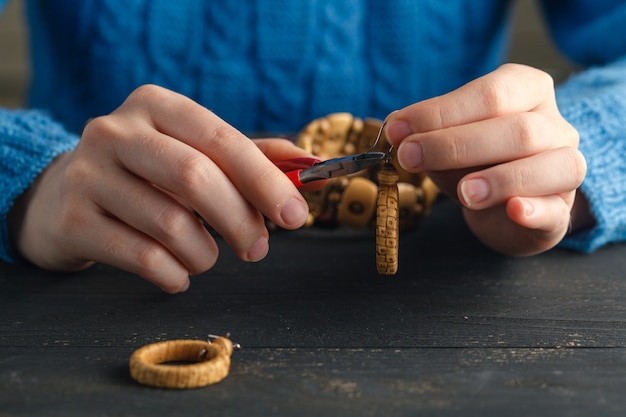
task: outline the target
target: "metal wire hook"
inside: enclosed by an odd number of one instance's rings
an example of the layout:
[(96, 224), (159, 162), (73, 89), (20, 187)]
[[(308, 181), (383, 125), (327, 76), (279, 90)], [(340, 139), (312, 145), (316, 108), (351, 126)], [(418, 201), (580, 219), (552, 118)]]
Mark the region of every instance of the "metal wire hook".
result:
[(382, 135), (383, 129), (387, 122), (386, 118), (382, 123), (380, 127), (376, 138), (374, 144), (365, 152), (367, 153), (371, 152), (375, 149), (379, 142)]
[[(382, 123), (380, 127), (376, 138), (374, 144), (365, 152), (369, 153), (373, 151), (376, 147), (380, 141), (385, 126), (387, 122), (386, 118)], [(393, 145), (390, 145), (390, 148), (385, 152), (385, 156), (384, 158), (385, 162), (391, 162), (392, 157), (391, 153), (394, 147)]]
[[(210, 344), (212, 341), (213, 340), (218, 338), (222, 336), (220, 336), (212, 334), (208, 334), (207, 336), (207, 340)], [(233, 343), (233, 349), (237, 350), (241, 349), (241, 345), (238, 343)], [(230, 333), (228, 333), (224, 336), (227, 338), (231, 337), (230, 336)]]
[(392, 158), (392, 151), (394, 147), (392, 144), (386, 153), (385, 156), (385, 162), (391, 162)]

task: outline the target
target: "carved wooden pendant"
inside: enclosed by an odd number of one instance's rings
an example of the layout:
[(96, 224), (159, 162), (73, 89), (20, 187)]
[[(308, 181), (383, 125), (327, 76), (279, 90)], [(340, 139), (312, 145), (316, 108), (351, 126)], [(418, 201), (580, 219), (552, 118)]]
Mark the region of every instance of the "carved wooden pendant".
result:
[(388, 275), (393, 275), (397, 272), (398, 266), (399, 230), (399, 209), (398, 205), (399, 195), (397, 183), (399, 179), (399, 173), (391, 162), (385, 162), (380, 168), (377, 175), (379, 183), (377, 203), (376, 220), (376, 265), (379, 274)]

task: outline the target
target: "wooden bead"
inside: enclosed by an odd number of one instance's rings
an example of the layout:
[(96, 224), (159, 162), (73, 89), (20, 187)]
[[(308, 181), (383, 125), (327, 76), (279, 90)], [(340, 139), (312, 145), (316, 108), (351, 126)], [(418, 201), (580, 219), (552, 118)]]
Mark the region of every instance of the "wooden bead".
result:
[(365, 178), (359, 177), (353, 177), (350, 181), (344, 192), (340, 202), (337, 215), (337, 219), (340, 224), (358, 228), (364, 228), (369, 225), (375, 213), (378, 187), (371, 181)]
[(352, 124), (349, 131), (347, 135), (346, 142), (343, 149), (343, 154), (347, 155), (360, 152), (358, 151), (359, 141), (361, 140), (363, 128), (364, 127), (363, 120), (357, 117), (353, 117)]
[(324, 141), (323, 143), (324, 151), (331, 155), (341, 155), (353, 123), (354, 118), (350, 113), (344, 112), (342, 113), (335, 113), (331, 114), (326, 117), (329, 123), (329, 128), (324, 134)]
[(331, 114), (314, 120), (302, 129), (295, 143), (297, 145), (323, 159), (327, 159), (340, 155), (345, 145), (352, 127), (355, 118), (349, 113), (345, 112)]
[[(216, 383), (224, 379), (228, 375), (233, 347), (232, 343), (228, 338), (219, 337), (211, 342), (199, 340), (175, 340), (159, 342), (141, 347), (132, 354), (129, 362), (131, 377), (141, 384), (163, 388), (185, 389), (196, 388)], [(194, 362), (182, 364), (167, 364), (167, 362)]]
[(387, 162), (378, 170), (378, 178), (379, 184), (377, 204), (376, 229), (376, 262), (378, 273), (385, 275), (393, 275), (397, 272), (398, 266), (399, 222), (399, 213), (398, 204), (399, 196), (397, 184), (399, 178), (399, 174), (392, 163)]
[(424, 200), (423, 205), (429, 209), (430, 209), (437, 198), (439, 194), (439, 190), (437, 186), (430, 177), (425, 176), (421, 183), (421, 187), (424, 193)]
[(410, 183), (402, 182), (397, 183), (398, 191), (399, 226), (400, 230), (417, 225), (420, 219), (422, 214), (420, 210), (421, 205), (419, 201), (422, 194), (420, 189)]

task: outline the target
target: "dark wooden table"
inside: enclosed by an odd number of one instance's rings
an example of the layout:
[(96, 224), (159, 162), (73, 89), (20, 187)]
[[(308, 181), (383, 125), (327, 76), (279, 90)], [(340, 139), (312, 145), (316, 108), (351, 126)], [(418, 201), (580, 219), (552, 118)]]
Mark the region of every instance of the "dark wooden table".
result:
[[(489, 252), (470, 235), (455, 205), (443, 200), (420, 228), (401, 235), (400, 271), (396, 277), (382, 277), (375, 274), (373, 236), (370, 232), (305, 230), (272, 234), (270, 255), (257, 265), (239, 262), (222, 242), (222, 255), (216, 267), (202, 276), (194, 277), (188, 293), (169, 296), (135, 276), (103, 265), (76, 274), (55, 274), (24, 265), (0, 265), (0, 416), (299, 416), (391, 416), (420, 415), (577, 416), (626, 415), (626, 245), (610, 246), (588, 256), (560, 249), (527, 259), (512, 259)], [(217, 385), (186, 391), (156, 389), (139, 385), (129, 377), (128, 359), (134, 349), (155, 341), (183, 338), (205, 339), (208, 333), (227, 334), (244, 347), (233, 355), (229, 377)]]

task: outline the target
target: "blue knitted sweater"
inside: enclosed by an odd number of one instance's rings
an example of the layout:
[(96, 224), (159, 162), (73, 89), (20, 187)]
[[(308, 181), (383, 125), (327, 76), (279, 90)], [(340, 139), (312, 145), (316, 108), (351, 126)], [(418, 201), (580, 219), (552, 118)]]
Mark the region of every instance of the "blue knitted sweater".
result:
[[(7, 214), (14, 201), (54, 157), (75, 147), (80, 129), (88, 118), (112, 112), (135, 87), (152, 82), (182, 93), (198, 101), (244, 132), (294, 132), (312, 119), (335, 111), (347, 111), (362, 117), (384, 118), (390, 111), (451, 90), (498, 67), (506, 53), (510, 2), (502, 0), (241, 0), (204, 1), (200, 0), (26, 0), (31, 43), (32, 75), (28, 110), (0, 110), (0, 257), (9, 261), (15, 258), (7, 234)], [(557, 96), (561, 112), (581, 133), (581, 148), (588, 161), (588, 175), (583, 186), (597, 220), (595, 228), (568, 237), (562, 244), (585, 252), (626, 238), (626, 53), (626, 4), (621, 0), (546, 0), (543, 7), (556, 42), (567, 57), (588, 69), (558, 88)]]

